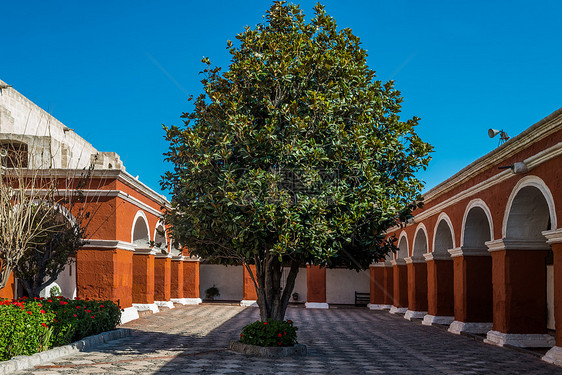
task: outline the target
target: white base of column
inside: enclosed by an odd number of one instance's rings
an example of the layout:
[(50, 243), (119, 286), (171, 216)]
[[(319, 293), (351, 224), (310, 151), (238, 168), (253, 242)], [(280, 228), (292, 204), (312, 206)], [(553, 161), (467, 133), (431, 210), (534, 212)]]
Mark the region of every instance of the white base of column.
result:
[(129, 308), (122, 309), (121, 316), (121, 324), (124, 324), (128, 322), (139, 318), (138, 310), (134, 307), (127, 307)]
[(157, 305), (155, 303), (151, 304), (139, 304), (133, 303), (132, 306), (138, 311), (152, 311), (154, 315), (155, 314), (159, 312), (160, 312)]
[(202, 301), (200, 298), (173, 298), (172, 297), (171, 302), (184, 305), (198, 305), (203, 302)]
[(547, 334), (508, 334), (491, 330), (487, 334), (487, 338), (483, 341), (490, 344), (501, 346), (508, 345), (518, 347), (550, 347), (555, 345), (555, 338)]
[(406, 313), (408, 309), (406, 308), (401, 308), (394, 306), (392, 306), (389, 312), (392, 314), (404, 314)]
[(174, 305), (172, 301), (155, 301), (155, 304), (158, 306), (164, 307), (172, 309), (174, 308)]
[(368, 304), (367, 307), (371, 310), (390, 310), (392, 307), (392, 305), (376, 304)]
[(431, 315), (427, 314), (429, 315), (425, 315), (421, 324), (430, 326), (434, 324), (446, 325), (450, 325), (454, 320), (454, 316), (435, 316)]
[(542, 358), (542, 360), (547, 362), (558, 366), (562, 366), (562, 347), (557, 346), (553, 346)]
[(310, 302), (306, 302), (305, 305), (306, 308), (319, 309), (328, 309), (329, 307), (328, 303), (322, 303)]
[(422, 319), (423, 317), (427, 315), (427, 311), (417, 311), (407, 310), (404, 316), (404, 319), (410, 320), (415, 319)]
[(240, 306), (247, 307), (259, 307), (256, 300), (244, 300), (240, 301)]
[(493, 323), (466, 322), (454, 321), (450, 325), (448, 331), (455, 334), (459, 334), (463, 332), (475, 334), (481, 334), (486, 333), (491, 330)]

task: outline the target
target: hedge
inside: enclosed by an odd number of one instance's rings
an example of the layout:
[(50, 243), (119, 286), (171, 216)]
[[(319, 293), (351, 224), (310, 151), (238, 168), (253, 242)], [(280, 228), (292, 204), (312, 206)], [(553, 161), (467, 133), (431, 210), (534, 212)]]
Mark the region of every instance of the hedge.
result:
[(29, 355), (55, 347), (67, 344), (88, 336), (115, 329), (120, 320), (121, 313), (119, 307), (113, 301), (71, 300), (60, 297), (53, 297), (48, 299), (40, 298), (29, 299), (24, 297), (16, 300), (0, 300), (0, 360), (6, 360), (18, 355)]

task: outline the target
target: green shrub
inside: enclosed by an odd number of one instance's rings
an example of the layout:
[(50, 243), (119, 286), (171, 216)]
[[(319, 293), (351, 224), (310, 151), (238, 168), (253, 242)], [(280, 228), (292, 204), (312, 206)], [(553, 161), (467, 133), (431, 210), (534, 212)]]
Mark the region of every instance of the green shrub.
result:
[(240, 337), (240, 342), (247, 344), (266, 347), (279, 346), (292, 346), (297, 343), (297, 337), (296, 332), (298, 328), (293, 326), (292, 320), (282, 321), (271, 320), (266, 322), (259, 321), (246, 325), (242, 330)]
[(8, 300), (0, 301), (0, 321), (2, 325), (0, 332), (0, 360), (6, 360), (17, 355), (30, 355), (57, 346), (64, 345), (88, 336), (115, 329), (120, 320), (120, 310), (114, 302), (110, 301), (76, 300), (69, 300), (62, 297), (31, 299)]

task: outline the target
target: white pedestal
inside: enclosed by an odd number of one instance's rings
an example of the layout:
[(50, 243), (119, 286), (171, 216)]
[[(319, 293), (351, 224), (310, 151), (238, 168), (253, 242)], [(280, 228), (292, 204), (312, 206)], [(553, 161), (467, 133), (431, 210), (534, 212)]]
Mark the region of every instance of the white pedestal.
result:
[(517, 347), (550, 347), (555, 345), (555, 338), (547, 334), (508, 334), (492, 330), (487, 333), (487, 337), (483, 342), (499, 346), (509, 345)]
[(200, 298), (173, 298), (172, 297), (171, 302), (184, 305), (198, 305), (203, 302), (202, 301)]
[(422, 319), (426, 314), (427, 316), (427, 311), (417, 311), (407, 310), (405, 313), (404, 318), (408, 320), (417, 319)]
[(542, 357), (542, 360), (547, 362), (558, 366), (562, 366), (562, 347), (554, 346)]
[(408, 309), (406, 308), (400, 308), (393, 306), (392, 306), (389, 312), (392, 314), (404, 314), (406, 313)]
[(175, 307), (172, 301), (155, 301), (155, 304), (158, 306), (164, 307), (172, 309)]
[(244, 300), (240, 301), (240, 306), (247, 307), (259, 307), (256, 300)]
[(376, 304), (368, 304), (367, 307), (371, 310), (390, 310), (392, 307), (392, 305)]
[(445, 325), (449, 325), (454, 321), (454, 317), (452, 316), (437, 316), (429, 315), (429, 314), (424, 316), (422, 323), (423, 325), (427, 325), (429, 326), (435, 324)]
[(467, 322), (453, 321), (450, 325), (448, 331), (455, 334), (459, 334), (463, 332), (475, 334), (480, 334), (487, 333), (492, 328), (493, 324), (491, 323)]
[(306, 308), (319, 309), (328, 309), (329, 307), (328, 303), (322, 303), (310, 302), (306, 302), (305, 305)]
[(139, 304), (133, 303), (133, 307), (138, 311), (152, 311), (154, 315), (155, 314), (159, 312), (160, 312), (157, 305), (155, 303), (151, 304)]
[(124, 309), (123, 309), (121, 313), (121, 324), (124, 324), (128, 322), (139, 318), (138, 310), (134, 307), (129, 307)]

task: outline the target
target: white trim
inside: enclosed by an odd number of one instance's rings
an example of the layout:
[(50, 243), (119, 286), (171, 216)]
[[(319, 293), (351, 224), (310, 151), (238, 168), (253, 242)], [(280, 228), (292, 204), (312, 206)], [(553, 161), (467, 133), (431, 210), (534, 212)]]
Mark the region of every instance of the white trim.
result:
[(455, 334), (460, 334), (463, 332), (477, 334), (481, 334), (486, 333), (492, 329), (493, 323), (489, 322), (463, 322), (454, 320), (450, 325), (448, 331)]
[(452, 260), (449, 251), (450, 251), (449, 249), (447, 253), (437, 253), (431, 252), (433, 253), (427, 253), (423, 254), (423, 258), (424, 257), (426, 262), (430, 261), (439, 260), (448, 260), (448, 261)]
[(427, 316), (427, 311), (416, 311), (410, 310), (408, 309), (405, 314), (404, 317), (404, 319), (409, 320), (418, 319), (422, 319), (426, 314)]
[(489, 227), (490, 233), (490, 240), (492, 240), (494, 235), (493, 225), (493, 221), (490, 209), (482, 199), (478, 198), (470, 201), (465, 209), (461, 229), (460, 247), (463, 247), (464, 243), (466, 222), (468, 215), (473, 208), (477, 207), (481, 208), (484, 212), (488, 220)]
[(404, 259), (407, 265), (408, 264), (425, 264), (426, 262), (424, 258), (413, 257), (409, 257)]
[(154, 301), (155, 304), (160, 307), (165, 307), (171, 309), (175, 308), (175, 307), (172, 301)]
[(259, 307), (256, 300), (241, 300), (240, 302), (240, 306), (245, 307)]
[(396, 260), (392, 260), (391, 263), (392, 266), (397, 266), (406, 265), (406, 263), (405, 259), (394, 259)]
[(392, 307), (392, 305), (378, 304), (370, 304), (370, 302), (367, 306), (368, 309), (369, 307), (369, 310), (390, 310)]
[(448, 250), (448, 251), (452, 258), (463, 256), (487, 256), (487, 257), (491, 256), (488, 250), (484, 249), (476, 248), (460, 247), (452, 249)]
[(328, 303), (322, 303), (310, 302), (306, 302), (305, 305), (306, 308), (319, 309), (328, 309), (329, 307)]
[(562, 241), (562, 227), (558, 229), (550, 230), (541, 232), (543, 233), (541, 234), (547, 238), (547, 242), (548, 244), (561, 243)]
[(137, 221), (141, 218), (143, 219), (146, 226), (148, 241), (146, 245), (148, 246), (148, 242), (150, 242), (150, 228), (148, 222), (148, 220), (145, 214), (142, 210), (138, 210), (135, 215), (134, 219), (133, 220), (133, 224), (131, 228), (131, 243), (134, 243), (135, 239), (134, 238), (134, 232), (136, 225)]
[(454, 316), (436, 316), (428, 314), (424, 316), (422, 323), (424, 325), (430, 326), (435, 324), (442, 325), (450, 325), (454, 320)]
[(406, 313), (408, 309), (405, 307), (401, 308), (394, 306), (392, 306), (389, 312), (391, 314), (404, 314)]
[(85, 245), (81, 248), (94, 248), (104, 250), (112, 250), (116, 249), (130, 251), (135, 251), (135, 246), (131, 243), (115, 240), (91, 239), (89, 239)]
[(156, 253), (156, 251), (149, 247), (144, 248), (140, 247), (135, 247), (134, 251), (134, 255), (155, 255)]
[(488, 251), (491, 252), (506, 250), (550, 250), (550, 245), (546, 241), (540, 240), (508, 240), (510, 239), (498, 239), (500, 240), (489, 241), (485, 243), (488, 247)]
[(445, 212), (441, 212), (438, 218), (434, 227), (433, 240), (433, 244), (431, 249), (428, 248), (427, 251), (432, 253), (435, 252), (435, 244), (437, 235), (437, 231), (440, 223), (444, 220), (447, 224), (449, 228), (450, 234), (452, 238), (452, 244), (454, 249), (455, 245), (455, 237), (454, 228), (452, 222), (449, 217)]
[(550, 363), (558, 366), (562, 366), (562, 347), (557, 346), (553, 346), (542, 358), (542, 360), (548, 363)]
[(141, 304), (133, 303), (132, 306), (139, 311), (152, 311), (153, 314), (159, 313), (160, 311), (155, 303), (151, 304)]
[(130, 321), (135, 320), (139, 318), (138, 310), (134, 307), (128, 307), (121, 310), (121, 323), (119, 324), (124, 324)]
[(173, 298), (170, 300), (174, 303), (185, 305), (198, 305), (202, 303), (202, 302), (201, 298)]
[(555, 345), (555, 338), (548, 334), (508, 334), (497, 331), (491, 330), (487, 333), (487, 337), (483, 342), (499, 346), (509, 345), (517, 347), (550, 347)]
[[(406, 247), (407, 255), (408, 257), (410, 253), (409, 251), (410, 249), (406, 231), (404, 230), (402, 230), (399, 236), (398, 242), (398, 246), (399, 246), (402, 239), (404, 236), (406, 243)], [(397, 251), (395, 255), (394, 253), (394, 258), (395, 260), (398, 259), (398, 255), (399, 251)], [(405, 259), (403, 258), (402, 258), (400, 259)]]
[(551, 191), (543, 180), (537, 176), (526, 176), (519, 180), (511, 192), (506, 205), (502, 226), (502, 237), (507, 238), (507, 226), (513, 202), (520, 190), (529, 186), (537, 188), (542, 194), (548, 206), (551, 224), (551, 228), (557, 228), (557, 219), (554, 200)]
[(414, 257), (414, 253), (416, 249), (415, 250), (417, 235), (418, 237), (418, 233), (421, 229), (423, 231), (426, 238), (426, 252), (429, 251), (429, 240), (427, 230), (424, 224), (425, 223), (419, 223), (417, 227), (416, 228), (413, 239), (412, 251), (409, 255), (410, 257)]

